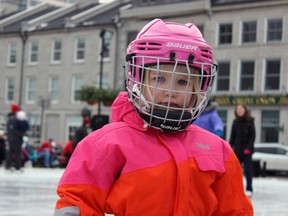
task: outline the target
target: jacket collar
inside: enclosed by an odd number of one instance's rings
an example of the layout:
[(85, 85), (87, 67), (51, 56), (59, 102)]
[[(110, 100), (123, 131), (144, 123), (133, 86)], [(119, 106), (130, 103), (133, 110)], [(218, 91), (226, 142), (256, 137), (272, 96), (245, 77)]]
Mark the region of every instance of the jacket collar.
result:
[(125, 122), (130, 126), (140, 131), (146, 131), (148, 130), (148, 126), (135, 110), (131, 102), (129, 101), (128, 96), (128, 92), (121, 92), (117, 97), (113, 103), (112, 105), (110, 118), (111, 122)]

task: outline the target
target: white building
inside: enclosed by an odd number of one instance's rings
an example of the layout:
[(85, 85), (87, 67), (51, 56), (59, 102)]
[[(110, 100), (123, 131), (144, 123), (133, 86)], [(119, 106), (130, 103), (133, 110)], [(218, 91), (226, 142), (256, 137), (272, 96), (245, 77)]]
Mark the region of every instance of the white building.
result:
[[(77, 100), (79, 91), (83, 85), (90, 85), (99, 86), (100, 80), (100, 65), (101, 39), (100, 34), (103, 29), (111, 33), (108, 39), (108, 49), (104, 54), (102, 77), (103, 88), (124, 88), (124, 80), (119, 87), (115, 85), (119, 73), (123, 71), (122, 67), (115, 69), (115, 61), (119, 52), (115, 49), (117, 41), (118, 28), (115, 22), (118, 10), (127, 1), (118, 1), (108, 4), (92, 3), (88, 2), (58, 7), (50, 4), (41, 4), (3, 19), (0, 22), (0, 39), (1, 47), (0, 62), (1, 78), (0, 82), (1, 94), (1, 102), (0, 121), (4, 124), (11, 103), (17, 103), (27, 112), (32, 127), (30, 136), (35, 137), (41, 136), (41, 140), (51, 138), (57, 141), (67, 141), (69, 136), (73, 134), (76, 127), (80, 126), (82, 122), (81, 111), (84, 107), (91, 109), (93, 114), (99, 114), (99, 104), (95, 106), (89, 106), (85, 103)], [(101, 114), (109, 114), (110, 107), (101, 106)]]

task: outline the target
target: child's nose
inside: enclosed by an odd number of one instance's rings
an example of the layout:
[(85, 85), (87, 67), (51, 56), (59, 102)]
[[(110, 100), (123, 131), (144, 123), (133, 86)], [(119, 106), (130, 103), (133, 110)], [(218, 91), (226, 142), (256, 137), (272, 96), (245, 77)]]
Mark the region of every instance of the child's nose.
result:
[(174, 91), (176, 90), (172, 88), (168, 88), (168, 89), (164, 91), (164, 95), (166, 96), (170, 96), (171, 94), (171, 97), (176, 97), (177, 95), (177, 91)]

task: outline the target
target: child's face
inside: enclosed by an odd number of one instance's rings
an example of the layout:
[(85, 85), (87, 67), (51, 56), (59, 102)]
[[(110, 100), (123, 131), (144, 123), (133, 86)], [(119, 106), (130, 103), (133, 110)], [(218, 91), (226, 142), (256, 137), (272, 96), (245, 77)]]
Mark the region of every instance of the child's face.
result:
[[(195, 93), (199, 91), (199, 78), (195, 76), (189, 76), (187, 67), (182, 65), (178, 65), (175, 71), (178, 73), (171, 73), (174, 69), (174, 65), (164, 64), (159, 65), (159, 71), (151, 69), (152, 70), (146, 70), (145, 75), (144, 87), (142, 93), (146, 100), (155, 104), (154, 108), (163, 109), (169, 105), (172, 111), (174, 106), (175, 110), (182, 110), (179, 108), (186, 108), (194, 106), (197, 98), (197, 94)], [(198, 71), (190, 67), (190, 74), (199, 74)], [(152, 66), (149, 68), (157, 68), (157, 66)], [(168, 104), (170, 100), (170, 105)]]

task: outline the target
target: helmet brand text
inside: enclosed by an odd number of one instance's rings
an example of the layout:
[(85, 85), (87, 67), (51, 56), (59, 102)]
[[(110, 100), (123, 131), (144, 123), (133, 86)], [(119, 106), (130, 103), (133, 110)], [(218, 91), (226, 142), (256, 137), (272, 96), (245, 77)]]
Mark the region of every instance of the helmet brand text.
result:
[(197, 50), (197, 46), (194, 46), (187, 44), (178, 43), (168, 42), (166, 46), (168, 47), (181, 48), (181, 49), (194, 50), (196, 51)]
[(161, 122), (160, 126), (163, 130), (178, 131), (181, 127), (182, 126), (177, 126), (179, 127), (175, 126), (165, 125), (162, 123)]

